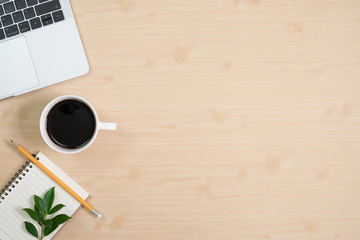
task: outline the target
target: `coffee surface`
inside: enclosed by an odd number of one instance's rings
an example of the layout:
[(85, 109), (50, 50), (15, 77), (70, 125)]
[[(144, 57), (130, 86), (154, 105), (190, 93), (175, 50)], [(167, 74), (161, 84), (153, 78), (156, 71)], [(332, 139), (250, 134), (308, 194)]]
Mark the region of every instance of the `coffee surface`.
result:
[(93, 113), (89, 107), (85, 104), (76, 100), (64, 100), (64, 101), (57, 103), (50, 111), (47, 117), (47, 130), (48, 134), (53, 142), (58, 145), (65, 148), (74, 149), (79, 148), (83, 146), (90, 141), (95, 131), (96, 126), (96, 122), (95, 117)]

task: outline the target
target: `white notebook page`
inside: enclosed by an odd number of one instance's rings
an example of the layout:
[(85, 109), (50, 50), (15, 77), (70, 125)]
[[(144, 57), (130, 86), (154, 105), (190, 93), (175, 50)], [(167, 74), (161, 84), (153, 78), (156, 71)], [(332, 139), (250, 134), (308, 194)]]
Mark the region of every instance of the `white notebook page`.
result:
[[(28, 221), (34, 224), (37, 228), (39, 233), (40, 225), (38, 228), (38, 223), (31, 219), (26, 212), (21, 209), (25, 208), (29, 208), (33, 209), (34, 205), (33, 195), (35, 194), (41, 197), (51, 188), (55, 186), (55, 198), (53, 206), (61, 203), (67, 206), (53, 215), (65, 214), (72, 216), (76, 210), (80, 207), (80, 203), (41, 170), (32, 163), (26, 168), (28, 172), (24, 171), (25, 176), (21, 176), (22, 180), (17, 179), (18, 183), (14, 184), (14, 188), (10, 187), (11, 191), (7, 191), (8, 195), (7, 196), (3, 195), (6, 199), (1, 199), (0, 208), (0, 240), (34, 240), (35, 238), (26, 231), (24, 221)], [(79, 195), (85, 200), (89, 195), (84, 189), (75, 182), (43, 154), (40, 152), (37, 156), (40, 162), (59, 178)], [(61, 229), (62, 225), (61, 224), (53, 233), (43, 239), (49, 240)]]

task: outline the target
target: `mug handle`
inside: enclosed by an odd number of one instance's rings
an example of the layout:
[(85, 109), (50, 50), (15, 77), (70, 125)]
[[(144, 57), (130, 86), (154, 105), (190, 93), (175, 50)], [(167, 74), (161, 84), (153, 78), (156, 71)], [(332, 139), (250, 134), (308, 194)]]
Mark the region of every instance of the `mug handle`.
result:
[(117, 128), (117, 124), (112, 122), (100, 122), (99, 120), (98, 125), (98, 129), (101, 130), (116, 130)]

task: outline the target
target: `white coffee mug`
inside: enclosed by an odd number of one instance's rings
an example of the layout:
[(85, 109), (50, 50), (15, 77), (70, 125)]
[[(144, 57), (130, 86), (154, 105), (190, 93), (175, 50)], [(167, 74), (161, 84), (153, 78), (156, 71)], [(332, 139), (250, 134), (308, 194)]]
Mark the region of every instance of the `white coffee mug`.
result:
[[(48, 146), (54, 150), (59, 152), (68, 154), (72, 153), (76, 153), (84, 150), (92, 144), (96, 137), (99, 130), (116, 130), (118, 124), (110, 122), (103, 122), (99, 121), (98, 116), (93, 106), (85, 99), (78, 96), (72, 95), (65, 95), (56, 98), (49, 102), (45, 107), (42, 112), (40, 119), (40, 130), (42, 137)], [(95, 128), (92, 136), (90, 140), (84, 145), (78, 148), (66, 148), (59, 145), (53, 142), (50, 137), (47, 131), (47, 117), (51, 109), (58, 103), (65, 100), (75, 100), (84, 103), (88, 107), (89, 107), (93, 114), (95, 119)]]

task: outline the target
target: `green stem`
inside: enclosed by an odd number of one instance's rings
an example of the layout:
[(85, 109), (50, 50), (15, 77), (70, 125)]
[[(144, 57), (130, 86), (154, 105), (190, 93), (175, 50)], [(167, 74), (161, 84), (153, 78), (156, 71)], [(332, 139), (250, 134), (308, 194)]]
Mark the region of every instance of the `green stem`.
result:
[[(44, 224), (41, 224), (41, 234), (39, 238), (39, 240), (43, 240), (44, 236), (44, 232), (45, 226)], [(47, 214), (44, 214), (43, 216), (43, 220), (46, 220), (47, 216)]]
[(41, 235), (39, 239), (39, 240), (43, 240), (44, 236), (44, 227), (45, 227), (42, 223), (41, 228)]

